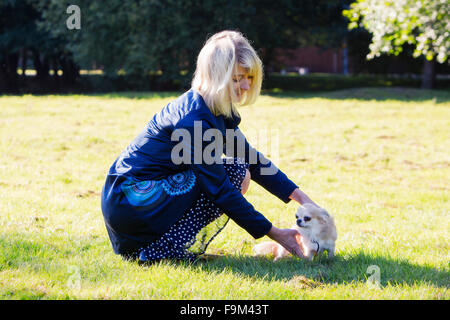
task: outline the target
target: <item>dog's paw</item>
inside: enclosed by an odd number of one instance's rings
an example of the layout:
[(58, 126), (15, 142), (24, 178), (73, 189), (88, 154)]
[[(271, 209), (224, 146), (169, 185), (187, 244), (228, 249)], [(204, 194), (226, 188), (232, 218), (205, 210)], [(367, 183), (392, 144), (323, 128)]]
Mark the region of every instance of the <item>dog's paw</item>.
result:
[(282, 257), (276, 256), (273, 261), (273, 262), (277, 262), (281, 260), (280, 259), (284, 258)]
[(303, 257), (305, 260), (312, 261), (316, 255), (316, 252), (314, 251), (306, 251), (308, 252), (304, 252)]
[(253, 256), (258, 256), (271, 255), (276, 256), (277, 254), (277, 247), (276, 249), (277, 244), (273, 242), (263, 242), (254, 246), (252, 252), (253, 250)]
[(311, 256), (305, 256), (305, 260), (309, 261), (313, 261), (314, 257), (314, 255), (309, 255)]

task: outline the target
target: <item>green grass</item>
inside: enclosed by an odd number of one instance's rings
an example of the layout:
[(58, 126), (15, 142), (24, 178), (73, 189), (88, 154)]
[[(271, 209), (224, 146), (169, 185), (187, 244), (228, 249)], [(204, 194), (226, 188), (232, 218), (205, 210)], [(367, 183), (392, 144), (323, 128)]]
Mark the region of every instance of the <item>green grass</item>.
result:
[[(254, 106), (241, 108), (242, 122), (240, 127), (252, 143), (260, 129), (275, 129), (279, 138), (277, 165), (315, 201), (335, 216), (338, 232), (336, 259), (329, 261), (322, 257), (310, 263), (293, 257), (274, 264), (269, 258), (251, 257), (251, 246), (268, 238), (255, 240), (232, 221), (208, 248), (208, 253), (222, 255), (215, 260), (195, 264), (163, 262), (148, 267), (125, 261), (112, 253), (100, 210), (100, 193), (107, 170), (119, 153), (144, 126), (149, 118), (178, 94), (132, 93), (98, 95), (22, 96), (0, 96), (0, 299), (445, 299), (449, 300), (450, 162), (450, 93), (443, 91), (424, 91), (412, 89), (380, 89), (374, 88), (310, 94), (278, 93), (263, 95)], [(278, 227), (290, 227), (293, 223), (296, 203), (285, 204), (253, 182), (245, 197)], [(370, 265), (379, 268), (379, 283), (372, 285), (373, 274)]]

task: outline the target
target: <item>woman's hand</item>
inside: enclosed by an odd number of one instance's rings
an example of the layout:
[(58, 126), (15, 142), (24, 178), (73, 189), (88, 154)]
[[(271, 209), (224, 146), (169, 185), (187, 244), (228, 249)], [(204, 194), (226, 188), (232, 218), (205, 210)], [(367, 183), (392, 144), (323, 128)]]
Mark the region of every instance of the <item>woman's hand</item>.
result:
[(303, 205), (305, 203), (310, 203), (318, 207), (320, 207), (315, 203), (303, 192), (298, 188), (296, 189), (295, 189), (289, 197), (291, 199), (296, 201), (301, 205)]
[(268, 232), (267, 236), (281, 245), (292, 254), (302, 258), (304, 257), (300, 247), (299, 242), (301, 235), (294, 229), (280, 229), (273, 226), (269, 232)]

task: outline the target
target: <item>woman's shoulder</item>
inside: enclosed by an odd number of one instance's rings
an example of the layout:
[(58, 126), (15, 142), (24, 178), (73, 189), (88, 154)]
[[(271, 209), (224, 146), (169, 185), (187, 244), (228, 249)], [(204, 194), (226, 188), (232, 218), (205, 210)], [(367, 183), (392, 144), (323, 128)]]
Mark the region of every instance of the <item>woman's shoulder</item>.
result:
[(190, 89), (181, 95), (173, 101), (170, 104), (174, 106), (175, 108), (180, 109), (187, 112), (192, 112), (194, 111), (208, 109), (202, 97), (198, 92), (193, 89)]
[(200, 121), (215, 122), (215, 117), (207, 106), (202, 97), (196, 90), (191, 89), (184, 93), (175, 100), (171, 102), (169, 107), (172, 112), (179, 114), (179, 122), (183, 123), (195, 121)]

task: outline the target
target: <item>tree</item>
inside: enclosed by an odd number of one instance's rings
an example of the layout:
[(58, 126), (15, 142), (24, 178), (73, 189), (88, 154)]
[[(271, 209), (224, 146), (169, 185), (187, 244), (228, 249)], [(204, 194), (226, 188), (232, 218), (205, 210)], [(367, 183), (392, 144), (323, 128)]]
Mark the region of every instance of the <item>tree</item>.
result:
[[(188, 85), (195, 69), (196, 57), (208, 36), (225, 29), (239, 30), (246, 35), (261, 55), (265, 66), (273, 59), (273, 48), (294, 48), (303, 43), (313, 41), (330, 44), (342, 41), (342, 32), (346, 26), (341, 14), (342, 6), (351, 0), (281, 0), (277, 1), (267, 0), (183, 0), (150, 0), (146, 1), (130, 0), (43, 0), (32, 0), (40, 4), (43, 18), (42, 27), (56, 37), (65, 38), (66, 49), (73, 53), (75, 61), (82, 67), (90, 68), (94, 62), (109, 76), (115, 76), (119, 73), (129, 75), (142, 83), (150, 74), (159, 74), (158, 79), (165, 83), (179, 83)], [(77, 4), (81, 10), (81, 30), (68, 30), (65, 22), (67, 18), (66, 9), (71, 4)], [(335, 36), (337, 29), (341, 32), (339, 36)]]
[(370, 52), (367, 57), (369, 60), (384, 53), (398, 55), (403, 49), (406, 44), (414, 46), (413, 57), (424, 57), (424, 63), (422, 81), (422, 88), (433, 88), (435, 77), (434, 66), (435, 62), (444, 63), (448, 60), (450, 48), (450, 2), (446, 0), (358, 0), (342, 13), (350, 20), (349, 29), (353, 29), (362, 26), (372, 34), (372, 41), (370, 45)]
[[(38, 0), (0, 0), (0, 91), (15, 92), (19, 91), (26, 83), (33, 82), (42, 88), (46, 89), (50, 86), (59, 86), (61, 81), (64, 85), (72, 85), (78, 75), (78, 70), (73, 62), (71, 52), (65, 48), (66, 43), (60, 38), (53, 36), (49, 31), (38, 27), (39, 22), (42, 18), (40, 8), (36, 5)], [(17, 69), (23, 70), (32, 65), (36, 71), (36, 76), (31, 79), (27, 80), (24, 73), (18, 76)], [(56, 74), (51, 78), (48, 71), (52, 68), (56, 70), (62, 68), (63, 74), (61, 77)]]
[(28, 49), (32, 49), (36, 44), (35, 39), (40, 38), (41, 34), (38, 32), (34, 22), (38, 14), (33, 8), (23, 1), (9, 0), (0, 1), (0, 90), (13, 90), (17, 85), (19, 78), (17, 71), (18, 67), (25, 69)]

